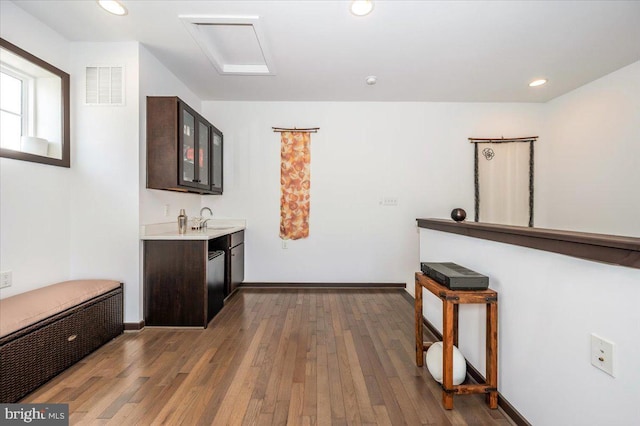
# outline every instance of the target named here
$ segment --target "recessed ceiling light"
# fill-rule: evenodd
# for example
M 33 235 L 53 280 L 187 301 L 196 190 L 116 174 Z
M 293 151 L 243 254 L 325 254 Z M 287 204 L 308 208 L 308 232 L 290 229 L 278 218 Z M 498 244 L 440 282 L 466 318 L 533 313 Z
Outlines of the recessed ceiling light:
M 375 85 L 377 82 L 377 77 L 375 76 L 368 76 L 365 81 L 367 85 Z
M 529 84 L 530 87 L 535 87 L 543 85 L 548 82 L 547 81 L 546 79 L 538 79 L 536 80 L 535 80 L 530 83 Z
M 105 10 L 115 15 L 122 16 L 128 14 L 127 9 L 119 1 L 115 0 L 97 0 L 97 3 Z
M 374 5 L 372 0 L 353 0 L 350 7 L 351 13 L 357 16 L 364 16 L 370 13 L 373 9 Z

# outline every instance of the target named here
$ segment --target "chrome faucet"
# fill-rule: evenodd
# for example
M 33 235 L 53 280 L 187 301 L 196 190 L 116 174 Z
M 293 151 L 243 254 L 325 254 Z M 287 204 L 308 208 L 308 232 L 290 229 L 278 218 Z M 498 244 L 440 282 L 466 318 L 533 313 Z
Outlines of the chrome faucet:
M 208 220 L 212 219 L 213 215 L 212 210 L 208 207 L 202 207 L 199 214 L 201 219 L 200 225 L 200 229 L 207 229 L 207 224 Z M 205 210 L 209 212 L 210 216 L 209 218 L 205 219 L 203 217 L 203 213 Z

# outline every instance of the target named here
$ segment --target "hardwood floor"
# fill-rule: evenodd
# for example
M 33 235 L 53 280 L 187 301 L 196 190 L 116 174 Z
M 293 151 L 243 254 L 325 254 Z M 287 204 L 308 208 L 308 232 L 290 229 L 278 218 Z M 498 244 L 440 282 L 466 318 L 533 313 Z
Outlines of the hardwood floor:
M 25 398 L 22 402 L 68 403 L 71 424 L 268 425 L 341 425 L 345 424 L 412 425 L 511 425 L 502 410 L 489 410 L 480 394 L 455 397 L 454 410 L 446 411 L 441 406 L 441 389 L 425 369 L 415 366 L 413 307 L 401 294 L 403 290 L 241 289 L 205 330 L 145 329 L 139 333 L 127 333 L 106 345 Z

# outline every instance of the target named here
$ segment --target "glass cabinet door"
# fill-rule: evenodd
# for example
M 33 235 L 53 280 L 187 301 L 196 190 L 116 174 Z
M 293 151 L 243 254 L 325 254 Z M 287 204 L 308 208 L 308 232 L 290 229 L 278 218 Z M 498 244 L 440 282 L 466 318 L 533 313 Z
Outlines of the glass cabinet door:
M 223 167 L 222 163 L 223 155 L 223 135 L 213 127 L 212 152 L 212 175 L 211 190 L 222 194 L 223 186 Z
M 198 183 L 209 188 L 209 168 L 210 149 L 209 145 L 210 135 L 209 125 L 199 121 L 198 124 Z
M 196 150 L 196 141 L 195 137 L 196 133 L 195 122 L 195 116 L 185 109 L 183 109 L 183 122 L 182 149 L 182 180 L 185 182 L 193 182 L 196 178 L 195 162 Z

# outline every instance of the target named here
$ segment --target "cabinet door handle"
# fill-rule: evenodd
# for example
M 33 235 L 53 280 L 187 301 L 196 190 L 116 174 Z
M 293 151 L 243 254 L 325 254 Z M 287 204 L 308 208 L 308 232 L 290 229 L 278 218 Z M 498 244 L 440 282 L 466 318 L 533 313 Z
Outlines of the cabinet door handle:
M 195 179 L 191 182 L 198 183 L 202 182 L 198 179 Z
M 233 257 L 237 254 L 234 253 L 232 253 L 232 257 Z

